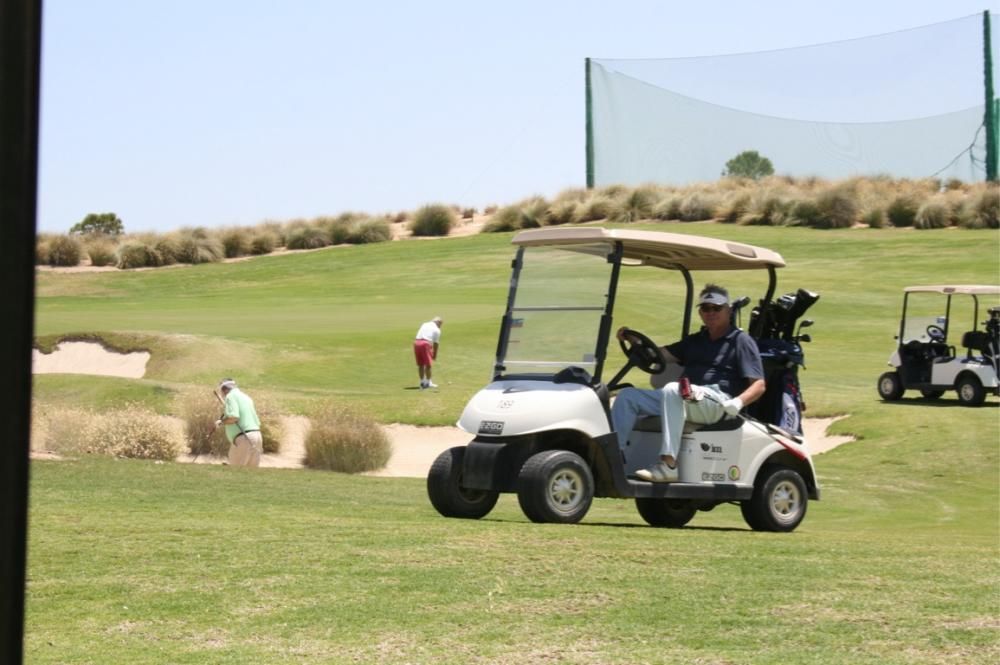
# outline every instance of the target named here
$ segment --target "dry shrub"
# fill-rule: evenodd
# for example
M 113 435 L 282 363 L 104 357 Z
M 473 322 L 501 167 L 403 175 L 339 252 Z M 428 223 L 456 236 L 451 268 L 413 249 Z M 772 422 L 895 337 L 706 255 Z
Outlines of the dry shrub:
M 884 228 L 887 223 L 886 211 L 881 208 L 872 208 L 862 214 L 861 221 L 866 224 L 871 228 Z
M 357 244 L 364 244 L 384 242 L 388 241 L 392 239 L 392 233 L 389 220 L 385 218 L 367 218 L 358 221 L 349 227 L 348 243 Z
M 461 210 L 461 215 L 462 219 L 473 219 L 476 213 L 476 208 L 472 207 L 468 207 Z
M 224 434 L 224 428 L 214 426 L 221 413 L 223 408 L 216 398 L 206 391 L 192 390 L 183 391 L 176 399 L 175 408 L 183 422 L 186 448 L 193 454 L 208 454 L 222 456 L 228 454 L 229 444 Z
M 136 459 L 174 460 L 184 446 L 183 436 L 174 428 L 170 419 L 141 406 L 128 405 L 124 408 L 92 416 L 81 429 L 80 450 L 84 452 Z
M 118 246 L 116 253 L 116 264 L 119 269 L 130 269 L 146 267 L 153 267 L 163 265 L 163 261 L 159 252 L 145 242 L 137 239 L 130 239 Z
M 950 207 L 943 197 L 938 196 L 927 200 L 918 208 L 914 221 L 914 227 L 918 229 L 929 229 L 944 228 L 950 225 L 951 214 L 950 213 Z
M 107 266 L 114 265 L 116 261 L 116 243 L 104 236 L 91 236 L 85 242 L 85 251 L 90 259 L 91 265 L 96 266 Z
M 661 196 L 659 192 L 652 187 L 644 186 L 633 190 L 622 197 L 620 205 L 611 221 L 618 223 L 630 223 L 653 218 L 653 212 Z
M 249 231 L 239 228 L 221 230 L 219 237 L 225 258 L 235 258 L 244 256 L 250 253 L 250 246 Z
M 718 206 L 719 200 L 718 196 L 710 192 L 706 192 L 695 191 L 687 194 L 681 201 L 678 212 L 678 218 L 682 221 L 701 221 L 713 219 L 715 216 L 715 208 Z
M 413 236 L 447 236 L 452 228 L 456 223 L 456 213 L 451 207 L 441 204 L 430 204 L 422 207 L 416 211 L 409 227 Z
M 204 229 L 182 230 L 178 237 L 179 250 L 176 256 L 177 262 L 195 265 L 220 261 L 225 255 L 225 251 L 221 241 L 216 238 L 208 236 Z
M 48 263 L 49 243 L 51 242 L 52 236 L 45 234 L 39 234 L 36 239 L 35 250 L 35 265 L 45 265 Z
M 288 249 L 293 250 L 301 250 L 322 248 L 329 244 L 329 232 L 317 226 L 307 225 L 303 225 L 289 230 L 286 243 Z
M 277 235 L 270 231 L 258 231 L 251 237 L 249 253 L 256 256 L 272 253 L 279 244 L 279 239 Z
M 82 432 L 84 428 L 95 416 L 89 412 L 78 409 L 60 407 L 56 408 L 51 405 L 33 402 L 32 407 L 32 449 L 49 450 L 62 453 L 74 453 L 84 451 Z
M 546 215 L 546 220 L 549 225 L 559 225 L 572 223 L 576 216 L 579 203 L 574 200 L 564 200 L 556 201 L 550 206 Z
M 894 197 L 887 208 L 886 213 L 890 223 L 895 227 L 911 227 L 915 224 L 916 215 L 920 205 L 920 201 L 912 194 L 906 193 Z
M 607 194 L 602 193 L 594 195 L 578 206 L 576 222 L 581 223 L 613 218 L 619 214 L 620 203 L 614 198 Z
M 819 213 L 813 227 L 831 229 L 852 227 L 858 217 L 858 208 L 853 189 L 849 186 L 842 186 L 829 189 L 818 194 L 816 201 Z
M 47 263 L 52 266 L 67 267 L 71 267 L 79 265 L 82 254 L 82 247 L 80 241 L 73 236 L 59 235 L 51 238 L 48 244 Z
M 525 229 L 542 227 L 547 220 L 549 208 L 547 201 L 541 197 L 532 197 L 523 201 L 516 205 L 519 215 L 519 228 Z
M 486 233 L 515 231 L 520 228 L 520 210 L 515 206 L 505 206 L 494 213 L 490 221 L 483 226 L 482 231 Z
M 988 183 L 972 201 L 973 220 L 972 225 L 976 228 L 986 228 L 995 229 L 1000 228 L 1000 191 L 996 187 L 995 183 Z
M 383 468 L 389 461 L 392 450 L 391 442 L 379 425 L 372 419 L 358 412 L 327 401 L 311 415 L 311 426 L 305 441 L 306 456 L 305 465 L 310 468 L 352 473 L 371 471 Z
M 652 211 L 652 218 L 659 220 L 672 220 L 679 219 L 680 213 L 680 206 L 683 199 L 682 195 L 675 192 L 671 192 L 663 194 L 655 205 Z

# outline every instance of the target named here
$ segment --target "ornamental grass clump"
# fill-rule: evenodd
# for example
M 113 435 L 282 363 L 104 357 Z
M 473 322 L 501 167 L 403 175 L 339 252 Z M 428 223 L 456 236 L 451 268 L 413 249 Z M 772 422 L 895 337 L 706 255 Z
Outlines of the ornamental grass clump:
M 366 244 L 384 242 L 391 240 L 392 233 L 389 221 L 385 218 L 366 218 L 354 222 L 348 229 L 347 243 L 356 244 Z
M 949 206 L 943 197 L 935 197 L 923 202 L 918 209 L 914 219 L 914 227 L 918 229 L 930 229 L 945 228 L 951 225 L 951 214 Z
M 913 227 L 916 217 L 920 204 L 919 200 L 911 194 L 902 194 L 893 198 L 886 210 L 886 214 L 890 223 L 894 227 Z
M 248 231 L 240 228 L 226 229 L 221 231 L 218 239 L 221 242 L 225 258 L 236 258 L 250 254 L 250 240 Z
M 986 187 L 973 199 L 972 208 L 974 217 L 971 225 L 976 228 L 985 228 L 996 229 L 1000 228 L 1000 191 L 996 188 L 995 183 L 988 183 Z
M 221 417 L 222 407 L 216 398 L 203 391 L 183 391 L 177 398 L 175 407 L 182 421 L 186 448 L 193 454 L 198 455 L 204 454 L 220 456 L 228 455 L 229 444 L 224 434 L 224 428 L 216 427 L 215 421 Z
M 513 231 L 520 228 L 520 210 L 515 206 L 506 206 L 496 211 L 492 216 L 489 222 L 483 226 L 482 232 L 486 233 L 505 232 Z
M 279 244 L 279 239 L 277 235 L 270 231 L 265 230 L 255 232 L 250 241 L 249 251 L 251 255 L 257 256 L 269 254 L 274 251 Z
M 48 244 L 47 262 L 50 266 L 57 267 L 71 267 L 79 265 L 82 254 L 82 247 L 80 242 L 76 237 L 64 235 L 53 236 Z
M 328 246 L 330 234 L 327 230 L 317 226 L 304 224 L 288 231 L 286 245 L 289 250 L 301 250 L 316 249 Z
M 456 213 L 451 207 L 440 204 L 432 204 L 424 206 L 417 210 L 410 222 L 410 231 L 413 236 L 447 236 L 456 222 Z
M 179 251 L 176 257 L 178 263 L 182 263 L 194 265 L 221 261 L 225 256 L 225 250 L 222 243 L 219 239 L 209 236 L 203 228 L 182 230 L 179 234 L 178 239 Z
M 620 199 L 620 205 L 610 221 L 618 223 L 630 223 L 653 218 L 653 212 L 661 194 L 651 187 L 639 187 L 628 193 Z
M 183 436 L 173 425 L 170 419 L 144 407 L 128 404 L 124 408 L 96 415 L 87 421 L 81 429 L 81 451 L 96 454 L 135 459 L 174 460 L 183 448 Z
M 831 229 L 850 228 L 858 218 L 858 206 L 852 191 L 849 187 L 835 187 L 818 194 L 815 201 L 819 213 L 813 224 L 813 228 Z
M 116 266 L 121 269 L 131 269 L 164 265 L 162 255 L 153 247 L 141 240 L 135 239 L 130 239 L 119 245 L 116 251 Z
M 96 266 L 101 267 L 114 265 L 116 261 L 116 246 L 115 242 L 103 236 L 94 236 L 87 239 L 84 244 L 84 248 L 90 260 L 92 266 Z
M 604 193 L 594 195 L 579 205 L 577 211 L 577 217 L 576 222 L 582 223 L 612 218 L 619 214 L 618 212 L 621 205 L 617 199 L 610 195 Z
M 351 473 L 373 471 L 385 467 L 391 456 L 392 446 L 388 436 L 374 420 L 358 412 L 330 402 L 321 405 L 310 417 L 311 426 L 305 440 L 306 455 L 304 463 L 309 468 Z

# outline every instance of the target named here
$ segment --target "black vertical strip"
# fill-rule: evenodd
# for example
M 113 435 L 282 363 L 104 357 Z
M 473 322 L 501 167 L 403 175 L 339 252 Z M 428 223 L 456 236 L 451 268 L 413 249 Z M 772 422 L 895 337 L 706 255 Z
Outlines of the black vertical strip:
M 591 58 L 585 58 L 585 108 L 586 154 L 586 189 L 594 189 L 594 152 L 593 129 L 592 100 L 591 69 Z
M 24 595 L 26 556 L 28 475 L 31 399 L 31 353 L 33 333 L 35 222 L 36 207 L 41 21 L 41 0 L 0 0 L 0 170 L 0 281 L 6 294 L 5 323 L 0 329 L 0 391 L 5 397 L 0 403 L 0 542 L 0 663 L 21 664 L 23 657 Z

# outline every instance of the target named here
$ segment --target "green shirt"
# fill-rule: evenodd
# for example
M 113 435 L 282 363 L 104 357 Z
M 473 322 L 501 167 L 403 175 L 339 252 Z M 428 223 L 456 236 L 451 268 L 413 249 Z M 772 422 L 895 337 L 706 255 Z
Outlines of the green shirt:
M 256 412 L 253 400 L 237 388 L 233 388 L 225 397 L 224 418 L 237 417 L 239 422 L 232 424 L 226 424 L 226 436 L 231 443 L 241 431 L 246 432 L 260 429 L 260 421 Z

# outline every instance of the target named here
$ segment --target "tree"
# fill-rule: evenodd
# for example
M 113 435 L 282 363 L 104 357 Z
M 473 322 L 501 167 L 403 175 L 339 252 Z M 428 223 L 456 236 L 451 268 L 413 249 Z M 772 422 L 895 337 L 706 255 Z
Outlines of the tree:
M 747 177 L 756 180 L 762 177 L 773 175 L 774 169 L 772 162 L 768 158 L 761 156 L 756 150 L 748 150 L 740 153 L 730 160 L 726 162 L 726 168 L 723 172 L 723 176 Z
M 124 226 L 122 220 L 113 212 L 106 213 L 90 213 L 80 222 L 76 224 L 70 229 L 69 233 L 79 235 L 98 235 L 117 236 L 124 233 Z

